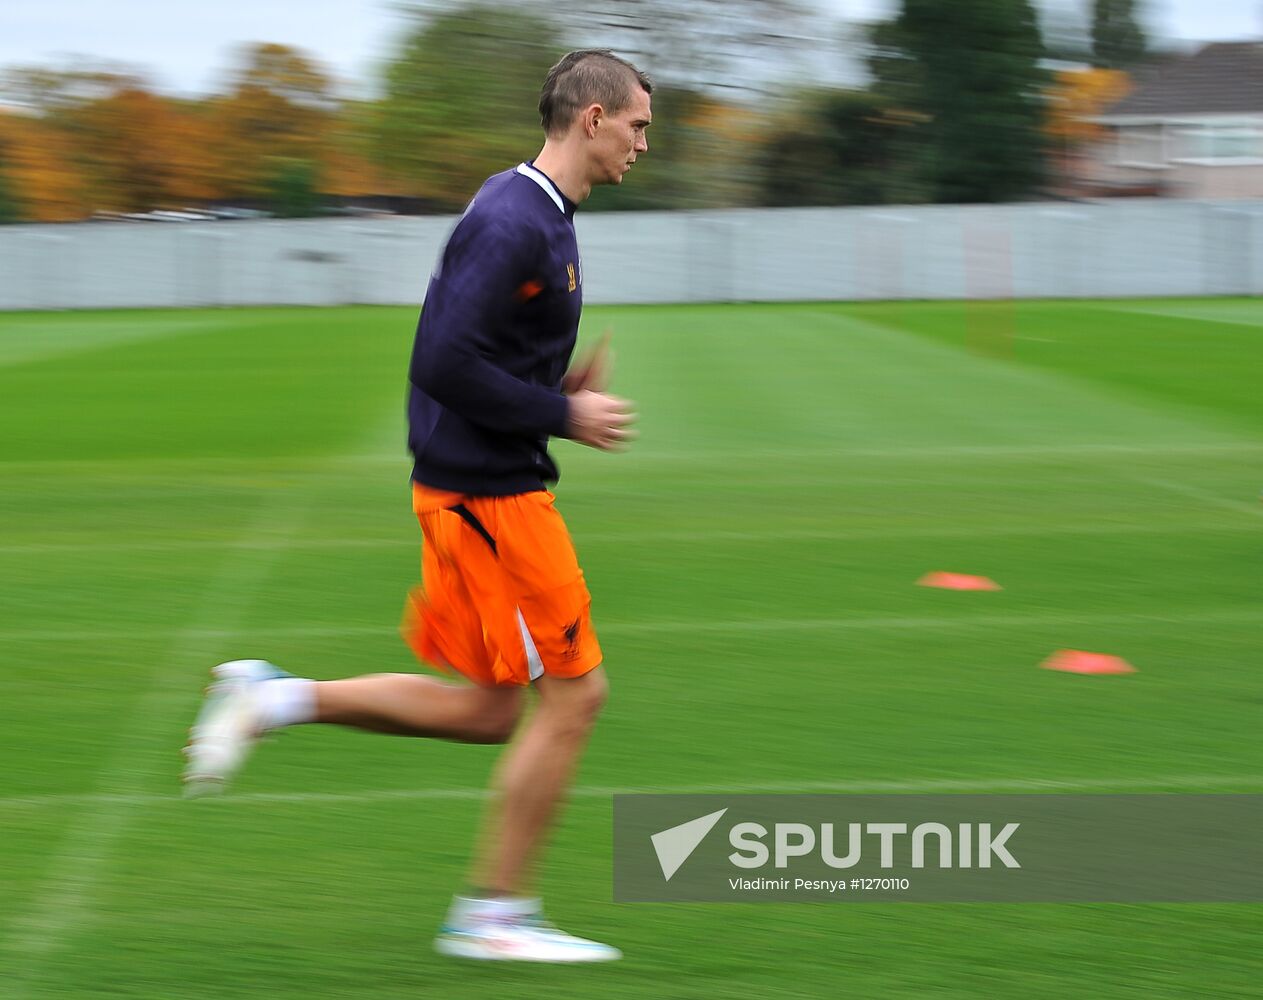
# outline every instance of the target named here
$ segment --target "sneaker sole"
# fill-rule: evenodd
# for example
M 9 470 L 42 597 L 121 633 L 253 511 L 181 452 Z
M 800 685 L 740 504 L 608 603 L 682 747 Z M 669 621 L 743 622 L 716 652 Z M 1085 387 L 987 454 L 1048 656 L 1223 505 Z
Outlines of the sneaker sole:
M 188 799 L 194 799 L 221 796 L 226 788 L 224 780 L 198 775 L 182 778 L 183 786 L 183 798 Z
M 624 956 L 615 949 L 603 949 L 577 950 L 569 957 L 544 957 L 527 953 L 489 949 L 485 944 L 448 937 L 440 937 L 435 940 L 434 948 L 437 953 L 449 957 L 483 961 L 510 961 L 555 964 L 593 963 L 619 960 Z

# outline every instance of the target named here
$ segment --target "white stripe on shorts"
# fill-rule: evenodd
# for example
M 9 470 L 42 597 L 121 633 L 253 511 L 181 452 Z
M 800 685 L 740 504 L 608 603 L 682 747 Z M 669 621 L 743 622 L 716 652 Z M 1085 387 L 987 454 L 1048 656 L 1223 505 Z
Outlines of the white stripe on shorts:
M 517 615 L 520 632 L 522 637 L 528 663 L 529 678 L 532 682 L 542 676 L 544 670 L 541 658 L 519 607 L 517 611 Z

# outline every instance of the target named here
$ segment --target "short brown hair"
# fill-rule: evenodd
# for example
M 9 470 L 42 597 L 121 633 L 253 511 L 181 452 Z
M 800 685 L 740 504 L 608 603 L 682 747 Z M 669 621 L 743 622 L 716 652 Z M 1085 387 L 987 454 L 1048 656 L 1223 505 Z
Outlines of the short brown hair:
M 540 121 L 547 136 L 557 135 L 567 129 L 579 111 L 594 103 L 600 104 L 610 113 L 616 113 L 627 107 L 637 86 L 648 94 L 652 93 L 652 83 L 646 75 L 632 64 L 605 49 L 584 49 L 569 52 L 551 68 L 542 87 L 539 103 Z

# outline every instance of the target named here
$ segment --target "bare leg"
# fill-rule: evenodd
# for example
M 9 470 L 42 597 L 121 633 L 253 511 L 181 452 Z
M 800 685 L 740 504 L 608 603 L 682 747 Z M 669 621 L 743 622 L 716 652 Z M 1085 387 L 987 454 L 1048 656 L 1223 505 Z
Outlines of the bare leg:
M 509 740 L 521 715 L 523 696 L 522 689 L 514 687 L 490 688 L 448 682 L 412 674 L 376 674 L 341 680 L 317 682 L 316 687 L 316 722 L 339 724 L 382 733 L 423 737 L 438 737 L 473 743 L 503 743 Z
M 536 709 L 500 759 L 493 783 L 494 798 L 485 817 L 479 847 L 472 874 L 472 884 L 484 890 L 511 895 L 524 895 L 529 887 L 530 868 L 547 833 L 609 690 L 604 671 L 600 667 L 579 678 L 542 677 L 534 683 L 540 698 Z

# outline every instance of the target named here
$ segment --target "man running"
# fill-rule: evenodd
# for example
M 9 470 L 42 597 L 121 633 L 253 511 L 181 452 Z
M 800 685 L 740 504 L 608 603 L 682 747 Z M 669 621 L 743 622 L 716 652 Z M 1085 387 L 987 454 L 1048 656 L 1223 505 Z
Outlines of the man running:
M 563 933 L 544 921 L 539 900 L 531 895 L 532 868 L 608 692 L 601 651 L 590 620 L 590 597 L 567 531 L 546 486 L 558 477 L 546 447 L 550 436 L 566 437 L 601 450 L 617 449 L 632 438 L 630 405 L 605 392 L 609 363 L 605 342 L 566 371 L 576 342 L 582 299 L 582 273 L 573 220 L 576 207 L 599 184 L 617 184 L 647 146 L 652 84 L 636 67 L 605 50 L 579 50 L 565 56 L 549 71 L 538 102 L 546 142 L 536 158 L 487 179 L 456 226 L 430 279 L 410 365 L 410 445 L 414 458 L 412 497 L 423 535 L 423 585 L 408 596 L 404 636 L 421 660 L 464 678 L 456 683 L 411 674 L 382 674 L 319 682 L 289 675 L 262 660 L 221 663 L 192 733 L 185 778 L 190 794 L 218 790 L 239 769 L 260 733 L 289 725 L 326 722 L 386 733 L 508 745 L 497 767 L 468 893 L 456 897 L 435 946 L 442 953 L 469 958 L 550 962 L 603 961 L 622 957 L 616 948 Z M 528 696 L 536 702 L 527 722 L 519 728 Z

